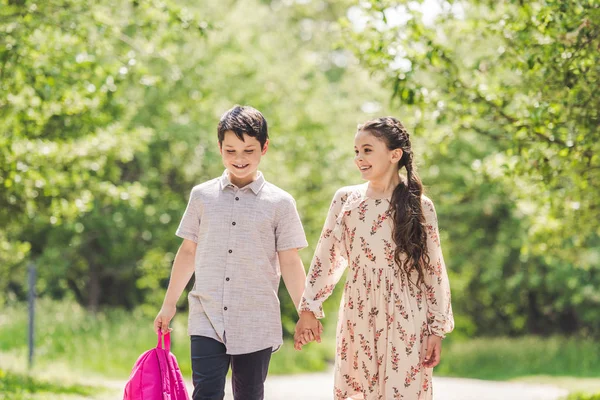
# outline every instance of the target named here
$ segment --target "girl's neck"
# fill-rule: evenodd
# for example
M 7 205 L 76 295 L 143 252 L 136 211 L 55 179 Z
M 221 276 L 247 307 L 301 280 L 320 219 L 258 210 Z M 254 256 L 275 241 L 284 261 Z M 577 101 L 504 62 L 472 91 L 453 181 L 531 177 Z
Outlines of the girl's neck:
M 395 188 L 402 181 L 396 170 L 396 172 L 387 175 L 381 178 L 383 179 L 372 180 L 368 181 L 367 196 L 373 198 L 384 198 L 391 197 Z

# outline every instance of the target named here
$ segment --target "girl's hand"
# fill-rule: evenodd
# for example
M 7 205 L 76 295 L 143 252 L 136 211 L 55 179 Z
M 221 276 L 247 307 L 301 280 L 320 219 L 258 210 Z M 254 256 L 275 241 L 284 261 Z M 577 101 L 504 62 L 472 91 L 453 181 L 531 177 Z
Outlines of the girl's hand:
M 303 345 L 315 340 L 320 343 L 321 341 L 322 325 L 314 315 L 312 312 L 305 312 L 307 311 L 301 313 L 295 329 L 294 340 L 294 348 L 297 350 L 301 350 Z
M 169 325 L 176 312 L 176 306 L 166 306 L 164 304 L 154 321 L 154 331 L 162 330 L 163 334 L 165 334 L 172 331 L 172 328 L 169 328 Z
M 441 353 L 442 338 L 438 336 L 434 335 L 429 335 L 427 341 L 426 349 L 426 353 L 423 361 L 423 365 L 428 368 L 432 368 L 438 365 L 440 361 Z

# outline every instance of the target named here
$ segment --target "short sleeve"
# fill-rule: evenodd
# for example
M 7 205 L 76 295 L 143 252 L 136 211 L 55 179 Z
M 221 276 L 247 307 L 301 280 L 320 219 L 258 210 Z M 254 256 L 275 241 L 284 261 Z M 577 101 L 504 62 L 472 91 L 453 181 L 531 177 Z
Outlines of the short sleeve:
M 192 190 L 187 206 L 175 235 L 185 239 L 191 240 L 197 244 L 200 222 L 200 214 L 199 209 L 201 205 L 199 199 L 195 194 L 195 190 Z
M 283 202 L 279 213 L 275 229 L 276 249 L 277 252 L 293 249 L 299 249 L 307 247 L 308 245 L 302 223 L 296 207 L 295 201 L 291 198 Z

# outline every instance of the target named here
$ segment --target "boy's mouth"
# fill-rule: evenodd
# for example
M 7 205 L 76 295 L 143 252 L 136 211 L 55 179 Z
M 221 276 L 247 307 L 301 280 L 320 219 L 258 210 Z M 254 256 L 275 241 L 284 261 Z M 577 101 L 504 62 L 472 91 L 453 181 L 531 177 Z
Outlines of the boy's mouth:
M 240 170 L 245 168 L 249 166 L 249 164 L 232 164 L 236 169 L 240 169 Z

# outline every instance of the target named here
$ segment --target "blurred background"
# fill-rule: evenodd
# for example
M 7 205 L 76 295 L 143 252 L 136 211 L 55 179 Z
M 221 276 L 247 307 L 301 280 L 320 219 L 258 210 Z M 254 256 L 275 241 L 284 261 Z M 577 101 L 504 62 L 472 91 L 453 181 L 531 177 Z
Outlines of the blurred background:
M 193 186 L 223 173 L 215 132 L 220 115 L 235 104 L 249 104 L 263 112 L 270 126 L 271 146 L 260 167 L 267 179 L 294 195 L 311 246 L 300 253 L 307 268 L 335 189 L 362 181 L 353 163 L 353 137 L 357 124 L 382 114 L 399 117 L 410 131 L 420 175 L 437 209 L 444 253 L 451 280 L 456 329 L 444 342 L 444 354 L 436 375 L 499 380 L 546 381 L 575 393 L 570 398 L 591 399 L 600 389 L 600 163 L 599 96 L 600 4 L 595 0 L 392 1 L 254 0 L 154 1 L 0 0 L 0 397 L 8 399 L 97 398 L 102 382 L 125 382 L 138 355 L 156 344 L 152 324 L 163 298 L 173 258 L 181 241 L 174 234 Z M 290 343 L 297 314 L 283 284 L 280 291 L 286 346 L 272 357 L 271 374 L 327 371 L 333 361 L 339 290 L 326 302 L 325 342 L 295 353 Z M 185 295 L 174 321 L 174 352 L 186 377 L 190 372 Z M 28 270 L 36 269 L 35 327 L 33 369 L 28 368 Z

